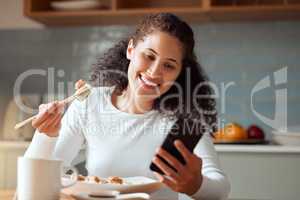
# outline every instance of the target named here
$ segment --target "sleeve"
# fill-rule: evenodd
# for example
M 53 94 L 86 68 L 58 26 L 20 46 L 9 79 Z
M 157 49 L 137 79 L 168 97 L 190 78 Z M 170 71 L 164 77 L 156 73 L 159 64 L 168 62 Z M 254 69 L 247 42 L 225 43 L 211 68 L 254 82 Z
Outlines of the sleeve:
M 223 200 L 227 199 L 230 191 L 230 185 L 229 181 L 227 177 L 221 169 L 218 157 L 211 139 L 209 135 L 205 134 L 195 148 L 194 153 L 201 158 L 203 163 L 202 168 L 203 181 L 201 186 L 199 190 L 194 194 L 190 197 L 197 200 L 199 199 L 214 200 Z
M 60 159 L 64 161 L 64 165 L 69 166 L 74 158 L 79 152 L 84 142 L 84 138 L 82 126 L 82 119 L 83 115 L 82 111 L 83 103 L 75 100 L 69 107 L 64 115 L 62 119 L 62 125 L 58 137 L 50 137 L 45 134 L 41 133 L 36 129 L 35 134 L 31 143 L 24 155 L 26 157 L 46 159 Z

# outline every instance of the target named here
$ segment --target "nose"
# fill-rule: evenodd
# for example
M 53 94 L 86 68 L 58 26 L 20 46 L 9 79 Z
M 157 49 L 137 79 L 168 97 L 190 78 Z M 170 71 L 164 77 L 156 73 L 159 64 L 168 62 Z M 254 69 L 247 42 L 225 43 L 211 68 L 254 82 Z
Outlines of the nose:
M 153 63 L 149 68 L 148 67 L 147 74 L 153 78 L 160 78 L 161 76 L 162 70 L 160 64 L 157 62 Z

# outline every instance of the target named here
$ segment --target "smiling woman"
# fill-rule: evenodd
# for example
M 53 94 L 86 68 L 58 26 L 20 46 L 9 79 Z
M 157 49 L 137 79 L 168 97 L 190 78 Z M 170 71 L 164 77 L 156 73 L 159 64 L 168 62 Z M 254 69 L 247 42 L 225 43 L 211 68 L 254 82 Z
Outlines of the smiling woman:
M 152 89 L 151 93 L 154 101 L 151 108 L 158 110 L 162 113 L 169 113 L 169 111 L 177 117 L 180 117 L 194 109 L 199 109 L 199 114 L 202 110 L 202 115 L 209 126 L 210 132 L 214 132 L 216 127 L 216 117 L 215 102 L 213 98 L 197 98 L 200 96 L 209 96 L 213 94 L 211 87 L 207 84 L 208 80 L 194 53 L 194 35 L 190 26 L 173 15 L 169 14 L 148 15 L 138 26 L 134 34 L 120 41 L 103 56 L 99 58 L 93 69 L 91 76 L 91 81 L 97 86 L 116 86 L 116 91 L 121 93 L 128 89 L 138 89 L 133 84 L 134 76 L 138 77 L 142 83 L 148 82 Z M 159 84 L 159 87 L 153 87 L 153 80 L 155 84 Z
M 165 13 L 160 13 L 147 16 L 138 26 L 134 34 L 118 43 L 104 54 L 93 67 L 93 71 L 90 80 L 94 87 L 87 99 L 83 102 L 76 101 L 71 104 L 63 118 L 60 122 L 59 104 L 52 104 L 48 107 L 42 106 L 39 116 L 33 123 L 37 130 L 31 145 L 27 151 L 25 156 L 48 158 L 54 156 L 63 160 L 68 166 L 78 153 L 82 144 L 87 143 L 87 169 L 90 176 L 108 177 L 113 175 L 121 177 L 136 176 L 156 177 L 163 183 L 174 191 L 187 194 L 197 199 L 226 199 L 228 195 L 230 186 L 227 178 L 220 168 L 218 160 L 210 135 L 216 127 L 216 121 L 215 100 L 209 96 L 213 94 L 206 77 L 194 54 L 194 39 L 193 32 L 189 25 L 173 14 Z M 191 134 L 202 134 L 202 138 L 195 148 L 194 152 L 189 151 L 185 145 L 180 140 L 176 140 L 173 144 L 184 159 L 184 165 L 168 152 L 159 147 L 162 143 L 166 135 L 176 123 L 177 119 L 186 119 L 190 122 L 200 124 L 201 128 L 188 127 Z M 149 168 L 152 161 L 165 175 L 150 172 Z M 79 81 L 76 86 L 81 87 L 85 82 Z M 48 115 L 49 111 L 54 114 Z

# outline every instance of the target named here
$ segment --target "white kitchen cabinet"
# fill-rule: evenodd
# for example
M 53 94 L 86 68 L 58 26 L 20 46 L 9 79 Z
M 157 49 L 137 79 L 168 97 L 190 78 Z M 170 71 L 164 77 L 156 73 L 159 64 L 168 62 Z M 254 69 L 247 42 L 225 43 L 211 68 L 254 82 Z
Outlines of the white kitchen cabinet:
M 30 143 L 28 142 L 18 142 L 0 141 L 0 190 L 3 189 L 15 189 L 17 184 L 17 161 L 18 157 L 23 156 L 26 150 Z M 77 164 L 83 161 L 85 156 L 84 155 L 84 151 L 81 151 L 78 156 L 74 159 L 73 164 Z
M 0 144 L 0 189 L 15 189 L 16 185 L 17 177 L 17 159 L 18 157 L 23 155 L 25 151 L 29 144 L 28 142 L 5 142 L 1 141 Z
M 5 186 L 7 188 L 15 188 L 17 184 L 17 160 L 19 156 L 23 156 L 25 149 L 14 149 L 16 150 L 12 150 L 8 152 L 7 151 L 6 162 L 7 166 L 5 171 L 6 177 L 6 181 L 7 179 Z
M 231 190 L 230 199 L 250 199 L 263 200 L 267 199 L 272 200 L 295 200 L 299 199 L 300 193 L 299 186 L 300 188 L 300 175 L 299 171 L 300 167 L 300 147 L 270 146 L 254 145 L 248 146 L 238 145 L 240 146 L 232 145 L 216 145 L 222 167 L 230 179 L 231 185 Z

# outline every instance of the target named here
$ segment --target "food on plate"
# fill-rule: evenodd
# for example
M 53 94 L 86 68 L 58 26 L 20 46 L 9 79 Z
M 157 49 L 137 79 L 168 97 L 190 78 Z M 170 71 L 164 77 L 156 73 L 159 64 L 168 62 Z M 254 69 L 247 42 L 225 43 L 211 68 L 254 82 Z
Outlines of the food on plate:
M 108 182 L 110 183 L 117 184 L 123 184 L 123 179 L 119 177 L 115 176 L 112 176 L 108 178 Z
M 247 130 L 248 138 L 251 139 L 258 139 L 263 140 L 265 136 L 264 132 L 261 128 L 256 125 L 252 125 L 250 126 L 249 126 Z
M 85 181 L 85 176 L 79 175 L 77 177 L 77 181 Z
M 248 135 L 245 129 L 240 125 L 236 123 L 228 123 L 224 128 L 220 130 L 215 133 L 214 134 L 214 140 L 217 141 L 225 141 L 229 142 L 240 141 L 248 139 Z
M 99 177 L 95 176 L 87 176 L 87 181 L 89 182 L 103 184 L 108 183 L 108 181 L 105 181 L 107 180 L 101 178 L 101 180 Z
M 91 183 L 104 184 L 110 183 L 111 184 L 124 184 L 124 182 L 122 178 L 117 176 L 113 176 L 106 178 L 108 179 L 97 177 L 99 176 L 88 176 L 78 175 L 77 178 L 78 181 Z

